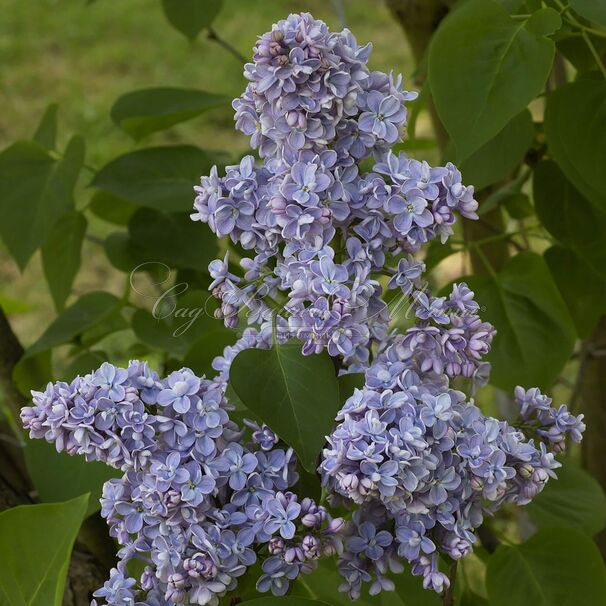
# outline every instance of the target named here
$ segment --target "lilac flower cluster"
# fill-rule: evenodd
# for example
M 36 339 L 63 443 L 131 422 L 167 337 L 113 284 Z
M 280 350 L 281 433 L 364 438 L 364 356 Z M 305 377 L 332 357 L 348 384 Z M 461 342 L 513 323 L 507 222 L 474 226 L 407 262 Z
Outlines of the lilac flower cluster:
M 456 214 L 476 219 L 473 188 L 462 185 L 460 172 L 451 164 L 437 168 L 391 151 L 406 127 L 406 102 L 416 96 L 403 90 L 401 79 L 367 69 L 370 46 L 360 47 L 350 32 L 330 33 L 325 24 L 306 14 L 289 16 L 260 38 L 244 71 L 250 85 L 234 103 L 237 127 L 250 137 L 262 164 L 249 155 L 220 178 L 215 167 L 197 189 L 193 219 L 206 222 L 218 237 L 229 237 L 242 272 L 229 262 L 229 254 L 210 263 L 211 290 L 221 303 L 216 315 L 233 328 L 244 315 L 249 325 L 238 341 L 212 362 L 218 374 L 212 381 L 183 368 L 162 380 L 141 361 L 122 369 L 106 364 L 92 374 L 33 393 L 33 406 L 22 409 L 22 421 L 32 437 L 54 442 L 58 450 L 110 464 L 125 474 L 104 484 L 101 511 L 120 546 L 118 564 L 96 596 L 110 606 L 216 605 L 257 562 L 262 570 L 256 589 L 284 596 L 295 577 L 313 571 L 320 557 L 337 555 L 343 590 L 355 600 L 367 584 L 372 595 L 395 588 L 390 574 L 401 572 L 405 560 L 427 588 L 442 593 L 451 582 L 439 568 L 440 553 L 458 561 L 472 550 L 478 526 L 504 503 L 524 505 L 539 493 L 559 465 L 554 456 L 564 449 L 567 438 L 580 442 L 584 421 L 536 390 L 515 389 L 520 419 L 512 424 L 483 415 L 472 399 L 477 387 L 487 384 L 490 365 L 485 361 L 495 330 L 480 318 L 474 294 L 464 283 L 454 284 L 448 296 L 432 296 L 421 279 L 426 267 L 415 255 L 426 242 L 451 235 Z M 352 508 L 350 519 L 333 518 L 324 506 L 292 492 L 298 480 L 295 454 L 263 421 L 245 420 L 240 427 L 230 418 L 226 392 L 232 360 L 246 348 L 266 348 L 294 337 L 300 340 L 306 356 L 327 350 L 343 373 L 365 371 L 365 384 L 346 401 L 327 440 L 318 470 L 329 504 Z M 399 335 L 389 329 L 395 316 L 401 319 L 404 303 L 412 325 Z M 126 564 L 135 558 L 147 564 L 140 578 L 130 576 Z M 383 299 L 385 288 L 397 291 L 388 306 Z M 369 173 L 360 168 L 372 156 L 375 165 Z M 472 398 L 454 387 L 469 384 Z
M 68 383 L 49 384 L 45 392 L 33 392 L 33 406 L 22 409 L 22 421 L 32 437 L 54 442 L 58 450 L 107 463 L 126 472 L 121 478 L 106 481 L 100 503 L 112 535 L 120 545 L 118 566 L 95 596 L 110 606 L 129 604 L 152 606 L 171 606 L 184 603 L 215 606 L 223 594 L 234 589 L 242 575 L 260 559 L 262 572 L 256 588 L 283 596 L 293 578 L 312 571 L 321 555 L 332 555 L 341 549 L 342 519 L 333 519 L 326 509 L 307 497 L 301 500 L 290 490 L 298 480 L 295 455 L 290 448 L 280 446 L 278 437 L 268 428 L 246 420 L 252 435 L 230 420 L 224 395 L 225 381 L 201 379 L 185 368 L 162 380 L 144 364 L 134 361 L 124 370 L 105 363 L 97 371 Z M 143 560 L 147 565 L 139 579 L 131 578 L 126 567 L 131 559 Z
M 370 344 L 383 340 L 390 318 L 382 297 L 381 273 L 396 276 L 396 270 L 385 269 L 385 265 L 396 264 L 437 236 L 444 240 L 451 234 L 456 211 L 468 218 L 476 218 L 473 188 L 462 185 L 460 172 L 451 164 L 437 168 L 389 150 L 402 135 L 407 121 L 405 103 L 417 96 L 402 89 L 402 80 L 367 68 L 370 46 L 359 47 L 351 32 L 330 33 L 325 24 L 304 13 L 281 21 L 255 45 L 254 62 L 246 65 L 245 74 L 250 82 L 243 96 L 234 102 L 237 127 L 251 137 L 251 145 L 258 150 L 263 164 L 256 165 L 253 156 L 247 156 L 237 165 L 227 167 L 225 177 L 219 177 L 215 167 L 197 189 L 193 219 L 206 222 L 218 236 L 225 236 L 255 255 L 239 260 L 245 276 L 239 277 L 229 270 L 227 258 L 210 263 L 213 294 L 222 302 L 218 315 L 230 326 L 236 326 L 240 310 L 245 309 L 248 323 L 264 327 L 274 315 L 280 331 L 302 340 L 305 355 L 327 349 L 330 355 L 343 357 L 347 364 L 368 364 Z M 362 172 L 360 162 L 373 155 L 376 161 L 372 172 Z
M 493 513 L 504 502 L 524 505 L 540 492 L 559 464 L 553 454 L 562 450 L 567 434 L 578 443 L 584 428 L 581 417 L 572 416 L 564 406 L 556 410 L 549 406 L 550 400 L 535 389 L 526 392 L 518 387 L 516 393 L 522 413 L 519 427 L 486 416 L 461 392 L 449 387 L 447 376 L 432 371 L 420 374 L 394 356 L 401 343 L 390 345 L 367 370 L 365 387 L 354 392 L 337 416 L 338 425 L 329 437 L 320 469 L 325 483 L 336 502 L 343 500 L 357 505 L 344 552 L 339 559 L 339 569 L 345 580 L 341 588 L 353 598 L 360 596 L 362 583 L 370 582 L 370 594 L 393 587 L 385 573 L 401 570 L 400 558 L 411 562 L 413 574 L 422 575 L 424 587 L 440 592 L 449 585 L 449 578 L 438 569 L 438 554 L 443 553 L 456 560 L 469 553 L 476 539 L 474 532 L 482 523 L 485 513 Z

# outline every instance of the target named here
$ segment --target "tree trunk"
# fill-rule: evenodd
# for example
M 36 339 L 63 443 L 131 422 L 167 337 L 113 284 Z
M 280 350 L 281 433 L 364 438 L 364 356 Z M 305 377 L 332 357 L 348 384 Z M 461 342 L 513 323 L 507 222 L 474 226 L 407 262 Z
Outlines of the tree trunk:
M 596 478 L 606 492 L 606 339 L 606 316 L 602 316 L 592 336 L 584 345 L 584 356 L 581 362 L 579 382 L 580 412 L 585 414 L 585 422 L 587 427 L 582 444 L 582 457 L 584 468 Z M 606 560 L 606 529 L 596 537 L 596 542 Z

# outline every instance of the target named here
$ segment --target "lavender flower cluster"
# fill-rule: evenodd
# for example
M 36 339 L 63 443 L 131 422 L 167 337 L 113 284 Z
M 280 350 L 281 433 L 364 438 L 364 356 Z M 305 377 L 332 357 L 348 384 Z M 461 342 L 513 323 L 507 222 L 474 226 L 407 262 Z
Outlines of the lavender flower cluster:
M 402 570 L 400 559 L 409 561 L 413 574 L 423 575 L 423 585 L 438 592 L 449 586 L 449 578 L 439 570 L 439 553 L 457 560 L 471 552 L 476 539 L 474 532 L 483 522 L 485 513 L 494 513 L 503 502 L 524 505 L 539 493 L 559 465 L 554 454 L 562 449 L 567 435 L 578 442 L 584 429 L 581 417 L 575 417 L 563 406 L 556 410 L 549 406 L 550 400 L 535 389 L 526 392 L 518 386 L 516 393 L 522 412 L 522 423 L 518 426 L 486 416 L 460 391 L 451 388 L 445 375 L 419 373 L 399 360 L 398 344 L 389 345 L 367 372 L 365 387 L 351 395 L 337 417 L 338 425 L 329 437 L 320 469 L 325 483 L 337 502 L 343 500 L 358 505 L 348 532 L 345 550 L 339 559 L 338 567 L 345 580 L 341 588 L 354 599 L 359 597 L 363 583 L 371 583 L 370 594 L 394 587 L 385 572 Z M 527 427 L 524 409 L 538 412 L 534 428 Z
M 251 137 L 251 146 L 258 149 L 262 164 L 256 165 L 253 156 L 245 156 L 239 165 L 228 166 L 224 177 L 219 177 L 215 167 L 197 189 L 193 219 L 207 222 L 217 236 L 226 236 L 254 256 L 242 258 L 243 279 L 229 271 L 228 258 L 211 262 L 212 292 L 222 302 L 218 314 L 228 326 L 236 326 L 241 309 L 246 311 L 248 322 L 263 327 L 274 317 L 280 330 L 303 341 L 303 352 L 310 355 L 326 348 L 331 356 L 343 356 L 347 364 L 367 365 L 371 344 L 383 341 L 390 317 L 382 297 L 381 273 L 396 277 L 397 269 L 385 269 L 386 263 L 394 265 L 437 236 L 444 240 L 451 234 L 456 212 L 470 218 L 476 218 L 473 188 L 462 185 L 460 172 L 451 164 L 437 168 L 389 150 L 402 136 L 406 123 L 406 103 L 417 95 L 403 90 L 401 77 L 369 71 L 367 64 L 371 46 L 359 47 L 351 32 L 331 33 L 324 23 L 304 14 L 289 16 L 260 38 L 254 50 L 254 62 L 246 65 L 245 74 L 250 82 L 243 96 L 234 102 L 237 127 Z M 359 162 L 374 156 L 374 170 L 363 173 Z
M 68 383 L 49 384 L 45 392 L 33 392 L 33 406 L 22 408 L 22 421 L 32 437 L 54 442 L 58 451 L 85 456 L 87 460 L 103 461 L 125 472 L 122 477 L 104 483 L 101 514 L 107 519 L 111 535 L 120 544 L 119 563 L 104 586 L 93 595 L 109 605 L 171 606 L 184 603 L 216 606 L 220 597 L 237 586 L 238 580 L 260 557 L 262 573 L 257 582 L 257 590 L 283 596 L 293 578 L 312 571 L 321 555 L 331 555 L 340 550 L 344 522 L 307 497 L 300 500 L 290 489 L 297 483 L 296 457 L 291 448 L 281 447 L 277 436 L 268 428 L 247 420 L 248 427 L 240 428 L 229 418 L 224 381 L 198 378 L 188 369 L 177 370 L 162 380 L 143 363 L 134 361 L 124 370 L 105 362 L 97 371 Z M 128 563 L 135 558 L 147 564 L 138 580 L 128 574 Z
M 73 382 L 50 384 L 21 415 L 32 437 L 54 442 L 58 450 L 109 463 L 125 474 L 104 484 L 102 512 L 120 546 L 119 563 L 104 586 L 94 594 L 108 605 L 169 606 L 188 603 L 214 606 L 257 561 L 262 566 L 256 589 L 284 596 L 295 577 L 313 571 L 320 557 L 337 555 L 343 590 L 355 600 L 367 583 L 372 595 L 395 588 L 389 574 L 400 572 L 406 560 L 425 587 L 442 593 L 450 581 L 439 568 L 440 553 L 457 561 L 472 550 L 478 526 L 504 503 L 524 505 L 539 493 L 559 465 L 554 456 L 564 450 L 567 437 L 580 442 L 584 421 L 536 390 L 515 389 L 520 419 L 512 424 L 485 416 L 474 403 L 475 389 L 487 383 L 490 368 L 485 359 L 496 331 L 481 319 L 474 295 L 464 283 L 454 284 L 448 296 L 431 296 L 422 280 L 425 266 L 415 255 L 427 241 L 449 238 L 457 214 L 476 219 L 472 187 L 463 186 L 460 173 L 451 163 L 438 169 L 389 150 L 406 128 L 406 103 L 415 96 L 403 90 L 401 79 L 367 69 L 370 46 L 359 47 L 349 30 L 331 34 L 324 23 L 306 14 L 290 16 L 260 38 L 244 73 L 250 82 L 243 96 L 234 102 L 237 127 L 250 137 L 262 163 L 248 156 L 220 178 L 215 167 L 197 189 L 193 219 L 207 222 L 218 237 L 228 236 L 243 272 L 231 266 L 228 255 L 210 263 L 211 289 L 221 303 L 217 315 L 233 328 L 244 315 L 250 327 L 212 363 L 218 374 L 212 381 L 183 368 L 162 380 L 141 361 L 121 370 L 109 364 Z M 327 440 L 318 469 L 329 504 L 351 508 L 347 520 L 332 517 L 326 507 L 292 492 L 298 480 L 295 453 L 268 427 L 246 419 L 241 428 L 231 418 L 225 394 L 232 360 L 245 348 L 266 348 L 295 336 L 307 356 L 326 349 L 344 373 L 365 371 L 365 384 L 346 401 Z M 382 299 L 385 289 L 395 290 L 397 306 L 404 302 L 414 319 L 401 335 L 389 329 L 397 310 Z M 135 558 L 147 564 L 139 579 L 129 575 L 127 563 Z M 364 173 L 360 164 L 373 156 L 374 169 Z M 469 383 L 471 397 L 456 388 Z

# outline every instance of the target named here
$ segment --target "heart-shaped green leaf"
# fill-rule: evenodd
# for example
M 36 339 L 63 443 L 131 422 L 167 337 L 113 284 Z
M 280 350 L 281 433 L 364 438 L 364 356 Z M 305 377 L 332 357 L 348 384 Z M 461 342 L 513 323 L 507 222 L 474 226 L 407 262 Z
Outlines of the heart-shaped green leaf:
M 490 606 L 559 606 L 598 605 L 606 603 L 606 573 L 600 553 L 592 540 L 580 531 L 569 528 L 553 528 L 540 531 L 525 543 L 515 546 L 500 546 L 488 562 L 487 585 Z
M 0 603 L 7 606 L 60 606 L 63 602 L 63 593 L 73 544 L 87 509 L 88 495 L 84 495 L 70 501 L 52 504 L 18 506 L 0 513 Z
M 303 466 L 310 472 L 316 471 L 318 456 L 325 441 L 325 437 L 331 430 L 339 406 L 339 386 L 335 374 L 334 366 L 327 353 L 305 356 L 301 352 L 301 343 L 290 342 L 283 345 L 276 345 L 269 350 L 247 349 L 237 355 L 230 369 L 230 385 L 243 404 L 254 413 L 296 451 Z
M 492 0 L 469 0 L 452 11 L 443 21 L 431 42 L 428 67 L 431 90 L 439 115 L 455 144 L 459 162 L 464 160 L 495 136 L 541 92 L 550 71 L 555 49 L 553 42 L 546 37 L 560 26 L 561 21 L 556 11 L 549 8 L 539 10 L 526 20 L 513 20 L 499 3 Z
M 580 80 L 561 87 L 547 97 L 544 126 L 546 139 L 551 153 L 569 180 L 587 199 L 604 212 L 606 212 L 606 182 L 603 178 L 603 168 L 606 164 L 606 138 L 602 136 L 606 122 L 606 82 L 602 80 Z
M 493 324 L 497 329 L 489 359 L 493 363 L 491 383 L 510 392 L 517 385 L 537 385 L 544 389 L 549 388 L 560 372 L 573 351 L 576 333 L 567 308 L 542 257 L 534 253 L 523 252 L 510 259 L 501 272 L 493 276 L 471 276 L 463 279 L 476 294 L 476 298 L 482 307 L 482 317 Z
M 191 119 L 210 109 L 229 104 L 229 98 L 197 90 L 166 87 L 139 90 L 122 95 L 111 108 L 111 119 L 121 128 L 135 139 L 138 140 L 151 133 L 169 128 L 174 125 Z

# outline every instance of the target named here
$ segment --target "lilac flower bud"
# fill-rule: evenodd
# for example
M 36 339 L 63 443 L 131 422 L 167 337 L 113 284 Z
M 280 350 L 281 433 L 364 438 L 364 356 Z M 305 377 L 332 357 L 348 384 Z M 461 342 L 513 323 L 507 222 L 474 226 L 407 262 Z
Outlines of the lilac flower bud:
M 320 543 L 318 539 L 312 535 L 305 535 L 302 540 L 301 546 L 303 553 L 307 559 L 317 559 L 320 555 Z
M 304 551 L 301 547 L 297 546 L 287 547 L 284 553 L 284 560 L 288 563 L 298 562 L 302 562 L 305 560 L 305 556 Z
M 335 518 L 330 521 L 326 532 L 330 534 L 339 534 L 345 530 L 346 526 L 346 521 L 342 518 Z
M 317 514 L 308 513 L 302 517 L 301 522 L 304 526 L 308 528 L 312 528 L 318 526 L 322 522 Z
M 275 555 L 281 554 L 284 550 L 284 540 L 280 537 L 272 537 L 268 543 L 268 549 L 270 554 Z
M 165 596 L 166 600 L 176 603 L 180 603 L 184 602 L 186 595 L 186 577 L 178 572 L 169 576 Z

